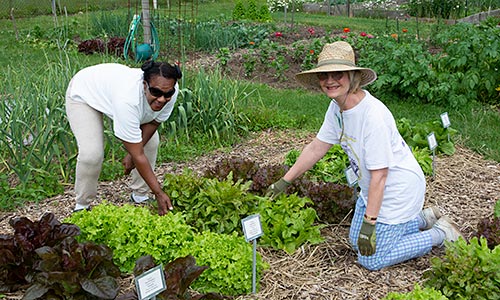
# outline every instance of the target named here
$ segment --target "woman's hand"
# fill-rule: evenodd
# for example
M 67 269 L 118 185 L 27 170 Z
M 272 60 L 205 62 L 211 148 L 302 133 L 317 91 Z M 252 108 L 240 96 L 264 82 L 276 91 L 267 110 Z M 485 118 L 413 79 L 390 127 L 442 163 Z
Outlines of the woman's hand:
M 131 171 L 135 168 L 135 165 L 133 161 L 132 157 L 128 152 L 127 155 L 123 158 L 122 163 L 122 164 L 124 168 L 124 173 L 125 175 L 129 175 Z
M 162 192 L 160 194 L 156 195 L 156 198 L 158 206 L 158 213 L 161 217 L 162 216 L 168 213 L 168 211 L 173 210 L 173 207 L 171 201 L 169 197 L 166 193 Z

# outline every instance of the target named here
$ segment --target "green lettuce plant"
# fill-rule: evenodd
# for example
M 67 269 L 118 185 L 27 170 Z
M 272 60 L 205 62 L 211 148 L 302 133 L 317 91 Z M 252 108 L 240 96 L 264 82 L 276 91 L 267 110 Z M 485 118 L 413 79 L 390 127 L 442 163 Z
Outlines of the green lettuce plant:
M 448 298 L 444 296 L 441 292 L 432 288 L 427 287 L 423 288 L 417 283 L 415 283 L 413 291 L 406 293 L 390 292 L 387 296 L 382 299 L 385 300 L 448 300 Z
M 462 237 L 457 241 L 452 243 L 446 242 L 446 253 L 444 257 L 435 257 L 431 258 L 431 269 L 424 273 L 424 278 L 426 278 L 425 286 L 434 288 L 450 299 L 500 299 L 500 287 L 499 283 L 500 273 L 500 246 L 489 250 L 487 240 L 482 238 L 473 237 L 468 244 Z

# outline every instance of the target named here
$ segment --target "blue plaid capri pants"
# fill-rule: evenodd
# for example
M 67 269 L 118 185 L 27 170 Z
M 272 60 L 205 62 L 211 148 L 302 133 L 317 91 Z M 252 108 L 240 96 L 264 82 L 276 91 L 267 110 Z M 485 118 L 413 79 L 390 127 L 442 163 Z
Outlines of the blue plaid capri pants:
M 374 255 L 370 256 L 362 256 L 359 252 L 357 245 L 358 237 L 365 213 L 366 207 L 361 197 L 357 200 L 353 218 L 351 224 L 349 236 L 351 244 L 358 255 L 358 262 L 364 267 L 370 270 L 376 270 L 424 255 L 431 251 L 432 247 L 432 241 L 430 233 L 424 231 L 420 231 L 418 227 L 418 220 L 416 219 L 400 224 L 393 225 L 376 222 L 376 251 Z

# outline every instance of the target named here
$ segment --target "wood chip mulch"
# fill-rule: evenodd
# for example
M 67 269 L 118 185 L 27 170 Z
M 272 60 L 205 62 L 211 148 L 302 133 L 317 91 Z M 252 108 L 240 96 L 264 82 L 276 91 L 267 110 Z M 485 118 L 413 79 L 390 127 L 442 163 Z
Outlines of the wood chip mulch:
M 430 257 L 444 255 L 444 249 L 436 248 L 423 257 L 419 258 L 374 272 L 366 270 L 357 264 L 355 254 L 349 246 L 348 237 L 349 223 L 345 221 L 338 224 L 330 224 L 322 230 L 325 242 L 318 245 L 305 245 L 291 255 L 281 251 L 258 248 L 259 252 L 270 267 L 263 275 L 260 281 L 260 288 L 256 294 L 238 297 L 238 300 L 263 299 L 271 300 L 292 299 L 382 299 L 389 292 L 409 292 L 417 282 L 423 283 L 422 273 L 430 269 Z M 500 163 L 484 160 L 481 156 L 459 145 L 454 156 L 437 156 L 435 164 L 435 175 L 427 179 L 426 205 L 438 205 L 443 212 L 459 224 L 462 231 L 468 239 L 472 236 L 480 219 L 492 216 L 495 202 L 500 199 Z M 281 164 L 285 155 L 291 149 L 302 149 L 314 135 L 310 133 L 304 133 L 288 131 L 266 131 L 258 134 L 246 141 L 230 149 L 221 149 L 184 163 L 167 162 L 161 165 L 156 170 L 159 177 L 166 173 L 181 173 L 184 168 L 189 168 L 199 173 L 223 158 L 233 156 L 251 158 L 261 164 Z M 61 220 L 70 215 L 74 204 L 73 190 L 69 186 L 65 193 L 38 203 L 29 204 L 13 212 L 0 212 L 0 234 L 12 234 L 9 221 L 12 217 L 24 216 L 36 221 L 47 211 L 52 212 Z M 129 192 L 127 186 L 127 177 L 116 181 L 99 183 L 99 198 L 112 202 L 118 205 L 128 202 Z M 132 281 L 131 277 L 123 279 L 122 285 L 123 289 L 130 289 Z M 23 295 L 19 292 L 14 294 L 8 294 L 6 299 L 21 299 Z

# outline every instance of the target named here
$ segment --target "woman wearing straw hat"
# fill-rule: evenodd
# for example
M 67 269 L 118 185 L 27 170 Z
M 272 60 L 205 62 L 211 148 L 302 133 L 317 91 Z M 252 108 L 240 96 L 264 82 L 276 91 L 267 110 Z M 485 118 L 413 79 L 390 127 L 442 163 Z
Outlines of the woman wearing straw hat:
M 123 144 L 128 153 L 123 160 L 125 175 L 131 174 L 131 202 L 140 203 L 149 200 L 148 192 L 154 193 L 158 206 L 158 212 L 160 216 L 173 209 L 170 198 L 163 190 L 153 170 L 155 165 L 159 143 L 158 126 L 169 118 L 178 94 L 178 80 L 183 76 L 178 66 L 160 62 L 148 61 L 142 65 L 141 69 L 114 63 L 99 64 L 82 69 L 71 79 L 66 94 L 66 111 L 69 122 L 78 144 L 75 185 L 76 203 L 74 211 L 89 210 L 91 202 L 96 198 L 98 180 L 104 156 L 104 134 L 103 115 L 109 116 L 113 123 L 113 133 Z
M 433 246 L 442 246 L 445 240 L 456 241 L 461 234 L 456 225 L 448 218 L 442 215 L 437 207 L 423 208 L 426 184 L 424 174 L 409 148 L 397 130 L 396 123 L 391 113 L 384 104 L 362 88 L 376 80 L 376 73 L 371 69 L 356 66 L 354 52 L 351 46 L 342 40 L 331 44 L 326 44 L 319 55 L 317 68 L 296 74 L 296 79 L 306 87 L 322 91 L 332 100 L 326 113 L 323 124 L 316 137 L 303 150 L 296 162 L 280 180 L 270 186 L 268 190 L 272 197 L 283 192 L 290 183 L 308 170 L 327 153 L 333 144 L 340 144 L 349 157 L 350 167 L 346 172 L 360 186 L 360 193 L 352 220 L 349 237 L 353 248 L 358 254 L 358 260 L 361 265 L 370 270 L 378 270 L 428 253 Z

